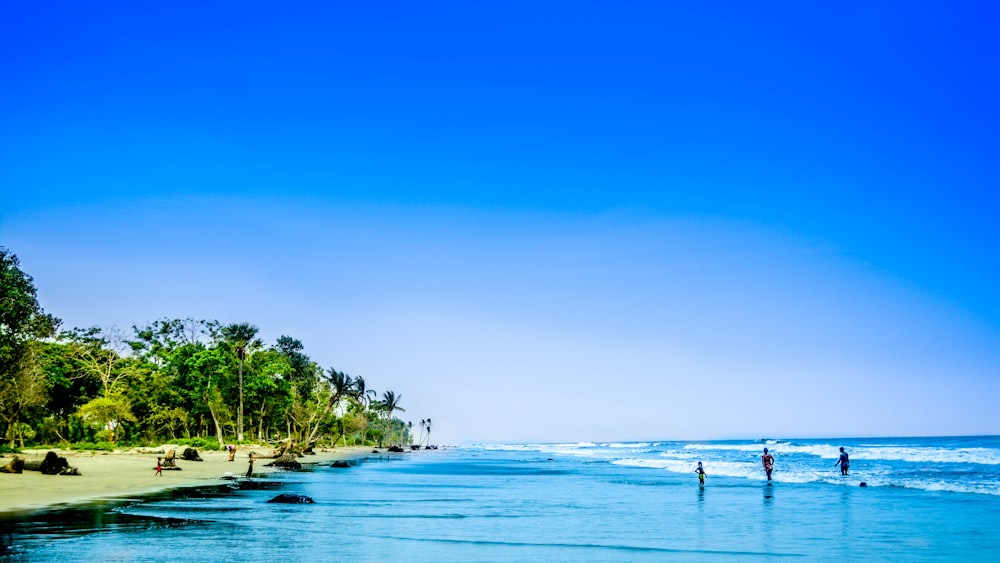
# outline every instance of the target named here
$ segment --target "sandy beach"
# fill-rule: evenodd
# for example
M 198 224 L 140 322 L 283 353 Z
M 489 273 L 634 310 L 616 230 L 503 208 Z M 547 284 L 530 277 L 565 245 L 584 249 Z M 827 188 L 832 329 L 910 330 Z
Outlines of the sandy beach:
M 250 451 L 257 456 L 269 455 L 273 451 L 269 447 L 240 448 L 233 463 L 228 461 L 228 454 L 223 451 L 199 451 L 201 462 L 178 459 L 185 447 L 165 445 L 161 447 L 111 452 L 53 450 L 81 472 L 78 476 L 46 475 L 36 471 L 25 471 L 20 474 L 0 473 L 0 515 L 27 512 L 104 499 L 119 499 L 173 488 L 205 485 L 224 482 L 228 475 L 246 475 Z M 360 457 L 370 451 L 371 447 L 351 447 L 319 450 L 315 454 L 298 459 L 302 464 L 323 463 Z M 178 457 L 176 464 L 181 470 L 164 470 L 161 477 L 155 475 L 156 460 L 171 448 L 176 449 Z M 272 459 L 257 459 L 254 464 L 254 474 L 263 474 L 281 470 L 266 466 Z M 27 459 L 42 459 L 48 450 L 25 450 L 21 455 Z M 13 459 L 12 453 L 0 457 L 0 466 L 5 465 Z

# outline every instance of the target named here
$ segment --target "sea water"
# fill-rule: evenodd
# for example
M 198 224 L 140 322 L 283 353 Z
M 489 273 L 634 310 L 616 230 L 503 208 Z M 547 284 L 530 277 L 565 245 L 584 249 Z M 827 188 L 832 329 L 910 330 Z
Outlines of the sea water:
M 307 560 L 312 561 L 747 561 L 797 558 L 803 560 L 1000 561 L 1000 437 L 812 440 L 472 445 L 397 454 L 370 454 L 347 468 L 321 466 L 217 486 L 186 489 L 144 498 L 102 503 L 0 520 L 0 554 L 9 561 Z M 314 504 L 275 504 L 266 502 L 281 492 L 312 497 Z M 764 446 L 776 457 L 772 483 L 767 482 L 759 461 Z M 835 466 L 842 445 L 851 456 L 849 476 L 842 476 Z M 701 460 L 708 476 L 702 488 L 693 470 Z

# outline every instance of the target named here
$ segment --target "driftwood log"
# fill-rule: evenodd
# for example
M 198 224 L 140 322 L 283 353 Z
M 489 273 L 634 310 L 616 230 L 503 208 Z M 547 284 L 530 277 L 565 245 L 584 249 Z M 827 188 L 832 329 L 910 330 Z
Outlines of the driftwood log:
M 274 449 L 271 453 L 263 455 L 255 455 L 259 458 L 278 459 L 290 455 L 294 457 L 302 457 L 307 453 L 312 454 L 311 447 L 304 450 L 293 442 L 283 442 L 278 448 Z
M 24 465 L 24 458 L 19 456 L 15 456 L 11 461 L 0 468 L 0 472 L 7 473 L 18 474 L 22 473 Z
M 163 469 L 168 469 L 176 467 L 175 453 L 175 449 L 170 449 L 162 460 L 161 465 Z
M 22 466 L 22 470 L 37 471 L 47 475 L 80 475 L 79 471 L 75 468 L 71 467 L 65 457 L 60 457 L 55 452 L 49 451 L 42 460 L 34 459 L 24 459 Z
M 295 454 L 285 454 L 275 460 L 267 465 L 277 467 L 284 469 L 301 469 L 302 465 L 297 460 Z

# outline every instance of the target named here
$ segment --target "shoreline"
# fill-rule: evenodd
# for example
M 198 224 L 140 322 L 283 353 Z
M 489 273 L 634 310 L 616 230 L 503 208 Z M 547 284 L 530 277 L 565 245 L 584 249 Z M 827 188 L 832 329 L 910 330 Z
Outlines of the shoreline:
M 255 454 L 254 475 L 267 474 L 283 470 L 265 465 L 273 459 L 259 457 L 270 453 L 271 447 L 243 447 L 239 449 L 233 462 L 228 462 L 228 453 L 224 451 L 198 451 L 203 461 L 188 461 L 178 458 L 176 463 L 180 470 L 164 470 L 161 477 L 155 475 L 156 459 L 173 447 L 179 456 L 185 447 L 166 444 L 162 447 L 109 452 L 52 449 L 80 471 L 80 475 L 45 475 L 36 471 L 25 471 L 20 474 L 0 473 L 0 518 L 23 515 L 48 510 L 66 508 L 74 505 L 104 500 L 117 500 L 179 488 L 223 484 L 230 481 L 233 476 L 242 477 L 247 472 L 249 453 Z M 315 454 L 299 458 L 300 463 L 307 465 L 360 458 L 371 452 L 372 447 L 352 446 L 348 447 L 317 450 Z M 49 450 L 25 450 L 20 456 L 30 459 L 42 458 Z M 4 465 L 13 459 L 15 454 L 0 456 L 0 465 Z

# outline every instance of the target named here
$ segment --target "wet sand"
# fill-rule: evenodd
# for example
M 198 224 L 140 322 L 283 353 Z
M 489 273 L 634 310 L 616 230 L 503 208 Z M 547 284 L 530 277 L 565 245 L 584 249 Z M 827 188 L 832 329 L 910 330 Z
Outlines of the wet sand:
M 255 453 L 254 474 L 266 474 L 278 469 L 265 466 L 274 460 L 258 457 L 273 452 L 269 447 L 249 447 L 238 449 L 234 462 L 228 462 L 228 453 L 223 451 L 199 451 L 202 462 L 180 460 L 184 446 L 162 446 L 164 447 L 111 452 L 83 452 L 64 450 L 54 450 L 58 455 L 66 457 L 71 467 L 76 467 L 81 475 L 44 475 L 36 471 L 25 471 L 20 474 L 0 473 L 0 516 L 59 507 L 102 499 L 121 499 L 173 488 L 224 483 L 227 476 L 244 476 L 248 468 L 249 452 Z M 371 451 L 371 447 L 350 447 L 321 450 L 317 450 L 316 454 L 298 458 L 302 464 L 322 463 L 357 458 Z M 163 457 L 169 448 L 175 448 L 177 456 L 176 464 L 181 470 L 164 470 L 161 477 L 155 474 L 157 457 Z M 20 455 L 28 459 L 42 459 L 48 450 L 27 450 Z M 14 459 L 12 453 L 0 457 L 0 467 Z

